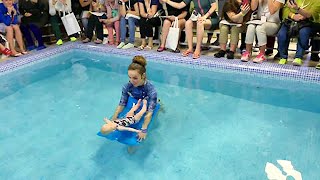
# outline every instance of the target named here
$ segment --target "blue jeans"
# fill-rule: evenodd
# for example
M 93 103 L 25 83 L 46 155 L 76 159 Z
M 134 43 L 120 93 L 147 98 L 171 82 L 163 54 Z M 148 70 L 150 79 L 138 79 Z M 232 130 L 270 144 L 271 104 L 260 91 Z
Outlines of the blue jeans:
M 289 27 L 284 24 L 283 23 L 278 33 L 278 48 L 280 56 L 280 58 L 288 59 L 288 51 L 290 40 L 290 38 L 288 34 Z M 304 27 L 299 30 L 299 32 L 297 46 L 296 55 L 295 53 L 295 58 L 302 58 L 304 54 L 304 51 L 308 49 L 309 47 L 309 39 L 311 32 L 311 27 Z
M 130 18 L 126 19 L 123 17 L 121 17 L 120 20 L 120 40 L 121 42 L 125 42 L 126 36 L 127 31 L 126 24 L 128 24 L 129 30 L 129 43 L 130 43 L 134 44 L 135 38 L 135 27 L 138 26 L 138 21 L 139 23 L 138 19 L 132 18 L 134 17 L 128 17 Z

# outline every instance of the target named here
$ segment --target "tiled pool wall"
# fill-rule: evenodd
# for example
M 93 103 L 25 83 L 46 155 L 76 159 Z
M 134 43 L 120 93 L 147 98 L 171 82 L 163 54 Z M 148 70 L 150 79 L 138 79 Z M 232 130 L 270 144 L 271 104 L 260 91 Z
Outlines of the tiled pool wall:
M 41 61 L 56 54 L 66 52 L 73 49 L 79 49 L 88 51 L 88 53 L 93 52 L 101 52 L 115 55 L 128 56 L 143 55 L 150 61 L 154 61 L 162 63 L 173 63 L 191 66 L 192 67 L 198 69 L 216 70 L 225 72 L 232 71 L 240 73 L 248 73 L 252 75 L 266 75 L 273 78 L 280 79 L 291 79 L 301 81 L 305 81 L 320 84 L 320 71 L 312 67 L 301 67 L 289 65 L 281 65 L 273 63 L 265 62 L 261 64 L 257 64 L 252 62 L 245 63 L 238 60 L 229 60 L 222 58 L 215 58 L 212 56 L 208 56 L 202 55 L 200 59 L 194 60 L 190 57 L 184 57 L 177 53 L 167 52 L 163 52 L 159 53 L 154 50 L 150 51 L 138 51 L 135 48 L 126 50 L 118 49 L 114 46 L 104 45 L 84 44 L 80 42 L 73 43 L 69 42 L 61 46 L 56 46 L 47 48 L 38 52 L 33 53 L 33 52 L 27 55 L 8 60 L 0 63 L 0 74 L 6 72 L 10 71 L 23 66 L 30 65 L 35 62 Z

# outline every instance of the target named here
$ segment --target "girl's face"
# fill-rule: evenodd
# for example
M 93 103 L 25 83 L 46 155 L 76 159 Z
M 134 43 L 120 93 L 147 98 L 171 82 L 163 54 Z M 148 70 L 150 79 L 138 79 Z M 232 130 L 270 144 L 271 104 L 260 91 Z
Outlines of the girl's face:
M 132 83 L 134 87 L 137 87 L 143 85 L 145 80 L 145 75 L 143 75 L 145 74 L 141 75 L 138 70 L 128 70 L 128 76 L 131 83 Z
M 13 4 L 13 0 L 3 0 L 3 5 L 4 3 L 5 7 L 11 7 Z

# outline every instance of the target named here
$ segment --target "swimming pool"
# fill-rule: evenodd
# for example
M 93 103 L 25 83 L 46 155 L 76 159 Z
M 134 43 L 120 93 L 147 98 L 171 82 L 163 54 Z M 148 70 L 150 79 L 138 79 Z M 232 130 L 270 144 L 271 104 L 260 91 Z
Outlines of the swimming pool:
M 162 57 L 141 52 L 148 57 L 148 77 L 157 87 L 163 107 L 153 124 L 147 140 L 135 154 L 129 156 L 124 145 L 96 136 L 104 116 L 111 116 L 118 102 L 122 85 L 127 81 L 126 69 L 134 52 L 129 50 L 120 55 L 115 55 L 119 50 L 109 49 L 106 55 L 98 51 L 106 51 L 95 47 L 78 45 L 76 48 L 67 46 L 45 52 L 41 62 L 37 61 L 21 68 L 8 68 L 11 63 L 5 64 L 7 69 L 0 75 L 0 175 L 1 179 L 162 179 L 268 179 L 264 171 L 266 163 L 270 162 L 278 166 L 276 160 L 282 159 L 291 160 L 294 168 L 302 173 L 303 179 L 317 179 L 319 175 L 320 158 L 317 154 L 320 144 L 320 136 L 317 132 L 320 127 L 320 104 L 318 74 L 307 79 L 301 79 L 295 75 L 288 79 L 281 76 L 275 79 L 274 74 L 258 75 L 249 64 L 247 72 L 241 72 L 231 63 L 225 68 L 213 68 L 194 63 L 180 64 L 180 59 L 171 54 L 170 59 L 176 59 L 170 63 L 165 53 Z M 290 72 L 295 70 L 287 68 Z M 24 60 L 18 62 L 23 64 Z

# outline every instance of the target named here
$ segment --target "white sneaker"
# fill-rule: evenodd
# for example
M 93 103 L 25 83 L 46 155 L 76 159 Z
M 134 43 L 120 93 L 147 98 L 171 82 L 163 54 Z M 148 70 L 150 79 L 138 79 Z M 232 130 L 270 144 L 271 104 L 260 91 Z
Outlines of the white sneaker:
M 134 44 L 130 43 L 126 44 L 126 45 L 121 48 L 123 49 L 127 49 L 134 48 Z
M 125 45 L 125 44 L 126 43 L 122 42 L 116 47 L 119 49 L 123 48 Z

